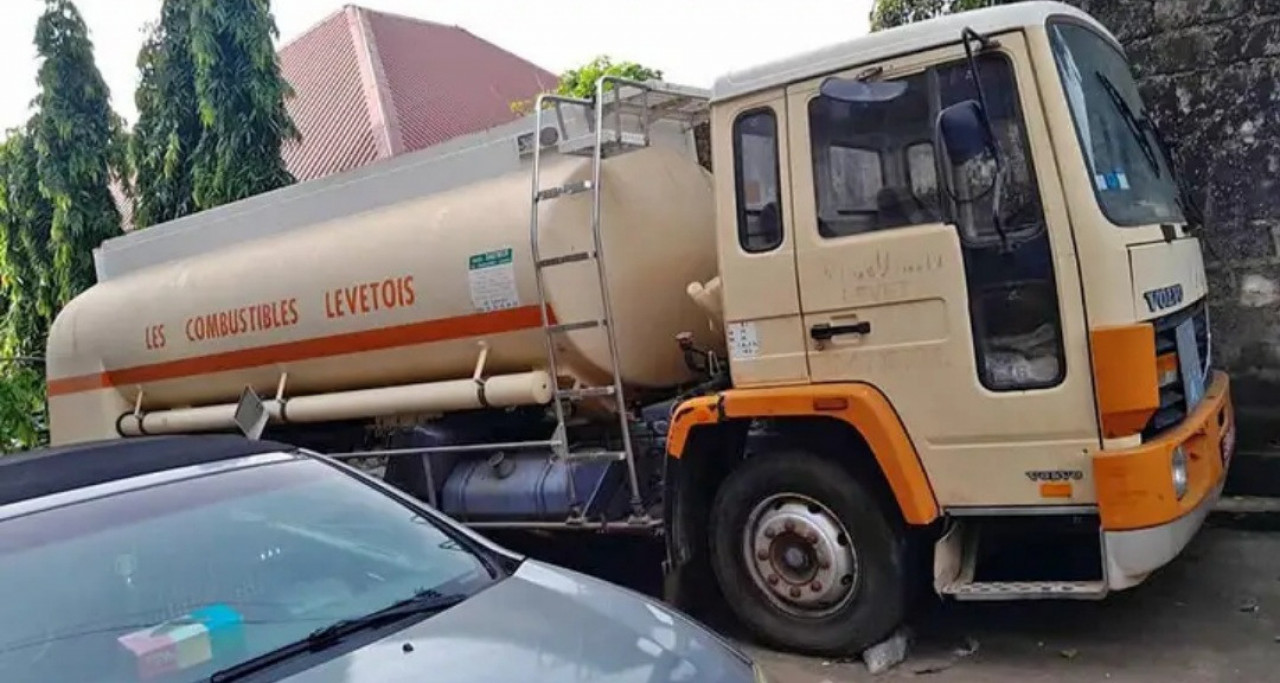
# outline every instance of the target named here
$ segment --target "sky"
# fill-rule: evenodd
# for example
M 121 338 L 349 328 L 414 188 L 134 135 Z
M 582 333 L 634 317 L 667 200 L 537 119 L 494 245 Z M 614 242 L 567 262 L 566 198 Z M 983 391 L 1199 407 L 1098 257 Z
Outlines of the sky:
M 719 74 L 866 34 L 871 0 L 542 0 L 358 0 L 361 6 L 459 26 L 555 73 L 583 64 L 598 54 L 608 54 L 616 60 L 632 60 L 663 71 L 667 81 L 707 88 Z M 131 124 L 137 119 L 132 95 L 137 81 L 136 57 L 143 40 L 143 26 L 159 17 L 160 0 L 75 0 L 89 28 L 97 63 L 111 91 L 113 108 Z M 28 118 L 30 101 L 37 95 L 34 27 L 44 0 L 0 0 L 0 101 L 0 130 L 20 125 Z M 271 0 L 281 42 L 288 42 L 346 4 L 343 0 Z

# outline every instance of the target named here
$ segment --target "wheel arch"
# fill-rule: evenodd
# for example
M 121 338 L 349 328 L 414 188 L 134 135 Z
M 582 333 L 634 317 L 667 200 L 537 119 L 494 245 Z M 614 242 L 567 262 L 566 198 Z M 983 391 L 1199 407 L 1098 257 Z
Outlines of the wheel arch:
M 754 420 L 767 419 L 778 428 L 778 435 L 794 444 L 807 446 L 857 471 L 872 463 L 879 479 L 887 489 L 903 521 L 914 526 L 926 526 L 939 518 L 940 508 L 919 457 L 897 413 L 882 392 L 865 382 L 754 389 L 736 389 L 693 399 L 676 408 L 667 437 L 668 469 L 680 472 L 667 480 L 668 494 L 681 495 L 681 483 L 692 484 L 715 469 L 723 468 L 726 458 L 740 457 L 750 423 Z M 856 444 L 845 458 L 836 445 L 846 438 Z M 868 453 L 872 458 L 857 457 Z

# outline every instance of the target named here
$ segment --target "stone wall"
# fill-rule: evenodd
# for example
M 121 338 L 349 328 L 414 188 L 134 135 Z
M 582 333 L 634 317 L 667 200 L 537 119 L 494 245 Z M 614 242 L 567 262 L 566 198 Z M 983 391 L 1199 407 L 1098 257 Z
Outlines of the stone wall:
M 1130 54 L 1152 115 L 1176 149 L 1181 171 L 1190 183 L 1205 214 L 1215 365 L 1231 371 L 1241 421 L 1240 446 L 1242 451 L 1280 451 L 1280 0 L 1071 0 L 1115 31 Z

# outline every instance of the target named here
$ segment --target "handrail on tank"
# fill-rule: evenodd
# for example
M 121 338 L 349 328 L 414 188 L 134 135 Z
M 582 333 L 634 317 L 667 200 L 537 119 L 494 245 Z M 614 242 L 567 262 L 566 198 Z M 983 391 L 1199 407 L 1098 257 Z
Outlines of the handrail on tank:
M 530 244 L 542 329 L 547 330 L 551 324 L 547 304 L 544 278 L 539 264 L 541 260 L 539 245 L 539 219 L 540 167 L 542 148 L 541 134 L 546 101 L 591 106 L 592 102 L 588 100 L 542 92 L 535 100 L 535 126 L 531 180 Z M 553 340 L 550 334 L 544 334 L 548 371 L 552 385 L 552 401 L 557 428 L 552 438 L 551 448 L 557 457 L 566 457 L 568 448 L 564 409 L 558 394 L 559 388 L 559 377 Z M 569 496 L 574 500 L 573 477 L 569 477 Z
M 616 105 L 615 113 L 621 129 L 620 119 L 627 98 L 621 88 L 626 87 L 634 88 L 640 91 L 641 101 L 639 108 L 642 113 L 647 134 L 654 122 L 668 117 L 672 112 L 663 108 L 662 104 L 654 104 L 649 96 L 668 96 L 677 101 L 682 100 L 701 103 L 700 111 L 709 107 L 710 93 L 660 80 L 640 81 L 619 76 L 607 75 L 599 79 L 614 84 L 615 97 L 613 103 L 606 103 L 605 106 Z
M 541 200 L 562 194 L 546 194 L 541 186 L 542 138 L 545 112 L 549 103 L 576 105 L 592 111 L 587 123 L 593 127 L 592 173 L 590 182 L 574 189 L 592 192 L 590 229 L 600 291 L 603 325 L 608 344 L 612 376 L 611 391 L 618 408 L 617 412 L 629 487 L 632 522 L 643 522 L 648 516 L 643 504 L 624 392 L 620 353 L 606 263 L 602 227 L 602 199 L 601 188 L 605 142 L 606 96 L 609 86 L 613 85 L 615 125 L 613 142 L 620 148 L 624 146 L 623 123 L 624 98 L 622 88 L 638 88 L 641 101 L 639 109 L 642 131 L 641 147 L 650 147 L 652 116 L 650 95 L 654 93 L 681 98 L 698 99 L 688 93 L 659 84 L 642 82 L 618 76 L 606 75 L 596 80 L 593 98 L 587 99 L 549 93 L 539 94 L 535 100 L 535 125 L 531 179 L 529 235 L 541 321 L 545 333 L 544 339 L 548 370 L 553 386 L 553 406 L 556 428 L 548 444 L 557 458 L 569 458 L 565 411 L 558 383 L 559 372 L 543 272 L 544 262 L 539 245 L 539 217 Z M 573 477 L 568 482 L 570 499 L 576 500 Z M 557 116 L 563 130 L 563 117 L 560 108 L 556 107 Z
M 615 106 L 615 138 L 621 143 L 623 129 L 622 116 L 622 94 L 620 87 L 624 85 L 639 88 L 642 94 L 642 106 L 641 129 L 645 146 L 650 145 L 649 96 L 653 89 L 644 83 L 621 77 L 605 75 L 596 80 L 596 95 L 600 114 L 597 118 L 597 129 L 603 129 L 603 105 L 605 88 L 608 83 L 614 83 L 615 102 L 620 106 Z
M 615 93 L 620 98 L 621 94 L 616 87 L 618 83 L 635 83 L 627 79 L 605 75 L 598 79 L 595 86 L 595 106 L 596 142 L 593 153 L 591 230 L 596 257 L 595 261 L 599 278 L 604 318 L 610 322 L 605 330 L 611 357 L 614 398 L 618 407 L 617 412 L 629 482 L 633 517 L 644 517 L 646 513 L 643 506 L 622 382 L 618 341 L 615 328 L 601 227 L 602 197 L 600 190 L 603 160 L 604 96 L 606 85 L 611 82 L 615 84 Z M 649 88 L 642 85 L 646 115 L 643 122 L 644 144 L 649 145 L 649 127 L 647 110 Z M 620 144 L 622 137 L 621 107 L 618 107 L 616 136 Z

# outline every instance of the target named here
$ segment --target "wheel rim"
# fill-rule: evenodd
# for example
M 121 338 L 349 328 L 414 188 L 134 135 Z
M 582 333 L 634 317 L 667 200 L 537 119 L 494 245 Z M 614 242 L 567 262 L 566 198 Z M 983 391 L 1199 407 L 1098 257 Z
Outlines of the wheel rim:
M 836 515 L 820 502 L 801 494 L 783 493 L 768 497 L 754 508 L 747 521 L 743 536 L 743 553 L 753 581 L 777 608 L 797 616 L 820 617 L 839 610 L 857 595 L 859 581 L 858 562 L 850 534 Z

